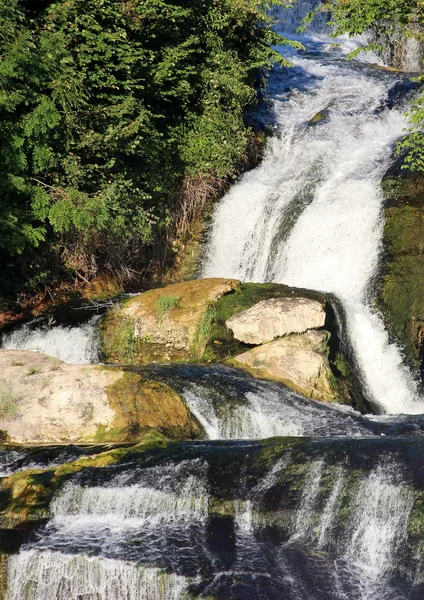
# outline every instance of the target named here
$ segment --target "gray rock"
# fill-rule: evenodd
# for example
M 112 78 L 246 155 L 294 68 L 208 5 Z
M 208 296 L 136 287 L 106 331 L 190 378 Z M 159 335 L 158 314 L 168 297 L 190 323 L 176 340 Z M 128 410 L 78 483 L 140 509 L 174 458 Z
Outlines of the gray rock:
M 249 308 L 233 316 L 226 321 L 226 326 L 231 329 L 236 339 L 245 343 L 255 345 L 264 344 L 280 337 L 295 333 L 303 333 L 311 329 L 316 329 L 324 326 L 326 314 L 321 302 L 301 297 L 299 298 L 274 298 L 262 301 Z

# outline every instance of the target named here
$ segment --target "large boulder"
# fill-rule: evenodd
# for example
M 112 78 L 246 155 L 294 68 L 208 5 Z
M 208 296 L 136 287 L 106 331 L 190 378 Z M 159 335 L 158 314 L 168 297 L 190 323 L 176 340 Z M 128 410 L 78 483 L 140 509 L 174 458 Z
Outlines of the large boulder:
M 358 381 L 345 353 L 341 332 L 342 323 L 335 315 L 335 299 L 322 293 L 275 284 L 254 284 L 225 279 L 206 279 L 191 281 L 145 292 L 110 310 L 103 319 L 101 330 L 105 362 L 124 364 L 138 364 L 180 362 L 201 362 L 232 363 L 233 359 L 249 351 L 251 346 L 312 330 L 320 340 L 324 335 L 326 342 L 322 348 L 306 346 L 302 350 L 310 355 L 303 363 L 307 370 L 303 376 L 292 374 L 292 364 L 300 350 L 296 345 L 276 344 L 275 351 L 281 350 L 277 374 L 275 365 L 266 370 L 252 369 L 246 361 L 239 361 L 239 366 L 259 376 L 283 381 L 297 391 L 309 397 L 347 403 L 366 410 Z M 309 363 L 314 363 L 320 353 L 321 374 L 316 377 L 317 364 L 313 375 Z M 322 334 L 315 330 L 325 327 L 327 333 Z M 327 378 L 327 385 L 322 381 Z
M 226 321 L 226 326 L 231 329 L 236 339 L 245 343 L 255 345 L 267 343 L 279 337 L 295 333 L 302 333 L 310 329 L 316 329 L 325 326 L 326 314 L 322 304 L 318 301 L 300 297 L 294 298 L 273 298 L 259 302 L 248 309 L 234 315 Z
M 16 443 L 61 443 L 125 441 L 136 441 L 144 430 L 155 428 L 174 438 L 183 439 L 201 436 L 200 428 L 179 395 L 165 384 L 147 379 L 137 373 L 120 368 L 89 365 L 71 365 L 36 352 L 3 349 L 0 353 L 0 429 L 5 440 Z
M 150 362 L 180 360 L 196 360 L 202 356 L 207 339 L 204 329 L 204 319 L 209 308 L 222 296 L 236 289 L 241 284 L 236 280 L 210 278 L 179 283 L 145 292 L 131 299 L 108 313 L 102 325 L 103 349 L 107 362 L 146 364 Z
M 283 382 L 296 391 L 310 398 L 327 402 L 340 401 L 340 396 L 331 384 L 332 376 L 327 354 L 329 332 L 321 331 L 309 331 L 302 334 L 286 336 L 266 344 L 258 346 L 244 353 L 233 358 L 232 364 L 247 371 L 256 376 Z

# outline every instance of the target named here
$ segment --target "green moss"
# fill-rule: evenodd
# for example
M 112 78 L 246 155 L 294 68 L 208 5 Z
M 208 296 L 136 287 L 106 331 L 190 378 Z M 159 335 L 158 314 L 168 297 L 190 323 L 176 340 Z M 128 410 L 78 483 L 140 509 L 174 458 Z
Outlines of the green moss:
M 344 377 L 349 377 L 351 372 L 350 369 L 349 365 L 343 353 L 339 351 L 340 352 L 337 352 L 334 360 L 333 363 L 336 368 L 343 378 Z
M 212 360 L 214 356 L 210 357 L 209 353 L 206 349 L 211 337 L 213 329 L 213 325 L 216 320 L 216 309 L 214 303 L 203 313 L 195 339 L 195 344 L 192 352 L 195 359 L 205 361 Z
M 423 540 L 424 536 L 424 492 L 419 492 L 415 491 L 415 500 L 414 505 L 409 517 L 408 526 L 408 533 L 410 537 L 413 537 L 421 541 Z
M 98 424 L 96 432 L 94 438 L 95 441 L 100 443 L 111 442 L 119 442 L 126 438 L 128 434 L 124 428 L 124 430 L 118 427 L 108 427 L 103 424 Z
M 128 364 L 126 365 L 136 364 L 138 351 L 139 341 L 134 337 L 135 327 L 135 319 L 123 314 L 121 307 L 117 307 L 108 312 L 101 322 L 100 329 L 102 352 L 105 361 L 110 363 L 119 364 Z
M 202 432 L 198 424 L 194 420 L 180 395 L 164 383 L 145 379 L 141 374 L 131 371 L 126 371 L 117 381 L 106 389 L 109 404 L 115 411 L 114 422 L 110 428 L 98 427 L 97 436 L 98 441 L 104 440 L 113 441 L 136 441 L 146 429 L 154 428 L 163 432 L 172 439 L 192 439 L 200 436 Z
M 424 179 L 420 174 L 414 175 L 406 173 L 391 173 L 383 180 L 383 191 L 386 200 L 385 211 L 386 220 L 383 237 L 385 253 L 379 282 L 377 299 L 384 316 L 385 322 L 391 336 L 400 344 L 410 365 L 416 368 L 420 365 L 424 336 Z

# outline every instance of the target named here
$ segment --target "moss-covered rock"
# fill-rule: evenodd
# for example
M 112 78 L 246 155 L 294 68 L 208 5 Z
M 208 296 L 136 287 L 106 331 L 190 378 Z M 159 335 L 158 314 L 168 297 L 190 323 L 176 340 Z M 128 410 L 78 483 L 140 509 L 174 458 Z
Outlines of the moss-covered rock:
M 180 396 L 166 384 L 148 380 L 140 374 L 127 371 L 125 368 L 88 365 L 70 365 L 36 352 L 13 350 L 0 351 L 0 429 L 9 441 L 19 443 L 49 443 L 129 441 L 137 441 L 143 430 L 153 427 L 176 439 L 192 439 L 201 435 L 201 429 Z
M 164 363 L 186 361 L 198 363 L 212 362 L 233 364 L 233 358 L 249 351 L 253 346 L 236 339 L 229 325 L 234 320 L 234 316 L 253 307 L 262 306 L 260 302 L 271 301 L 278 304 L 278 300 L 293 301 L 294 306 L 312 305 L 320 319 L 295 331 L 303 331 L 321 326 L 326 331 L 325 342 L 310 350 L 313 355 L 310 360 L 319 358 L 320 366 L 315 389 L 308 386 L 301 387 L 290 378 L 275 376 L 269 371 L 265 373 L 241 363 L 237 365 L 255 374 L 284 382 L 297 391 L 309 397 L 347 403 L 360 408 L 364 407 L 363 399 L 348 358 L 344 351 L 340 333 L 340 325 L 335 317 L 334 300 L 331 296 L 307 290 L 293 288 L 279 284 L 256 284 L 224 279 L 205 279 L 177 284 L 144 293 L 111 310 L 105 317 L 101 326 L 103 345 L 106 361 L 127 364 L 146 364 L 152 362 Z M 263 310 L 258 310 L 259 319 Z
M 103 352 L 107 362 L 125 364 L 146 364 L 150 362 L 177 361 L 190 361 L 197 360 L 203 355 L 205 342 L 202 332 L 202 325 L 204 316 L 217 299 L 237 288 L 239 281 L 229 279 L 202 279 L 178 283 L 162 288 L 150 290 L 135 297 L 108 312 L 101 325 Z
M 385 198 L 384 256 L 378 289 L 378 301 L 383 313 L 389 333 L 401 346 L 410 365 L 417 369 L 422 359 L 424 335 L 424 178 L 419 174 L 413 174 L 406 170 L 401 170 L 398 163 L 385 176 L 383 182 L 383 191 Z

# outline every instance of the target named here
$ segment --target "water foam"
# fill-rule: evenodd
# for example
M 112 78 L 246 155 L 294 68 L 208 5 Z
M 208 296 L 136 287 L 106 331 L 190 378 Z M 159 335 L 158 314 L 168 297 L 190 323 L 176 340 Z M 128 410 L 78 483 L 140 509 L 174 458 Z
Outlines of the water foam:
M 282 78 L 277 71 L 270 83 L 277 131 L 260 166 L 242 178 L 229 192 L 216 209 L 202 274 L 208 277 L 222 276 L 261 282 L 271 281 L 334 293 L 342 300 L 346 312 L 349 333 L 369 396 L 380 411 L 392 413 L 424 413 L 424 403 L 417 401 L 416 385 L 402 362 L 402 356 L 398 348 L 390 342 L 381 319 L 371 307 L 368 299 L 370 282 L 377 268 L 383 227 L 380 182 L 389 164 L 393 144 L 402 134 L 406 123 L 402 107 L 390 110 L 383 108 L 388 92 L 397 80 L 392 74 L 358 67 L 357 63 L 342 64 L 322 50 L 306 58 L 300 54 L 292 54 L 293 72 Z M 324 110 L 322 123 L 310 126 L 310 118 Z
M 70 364 L 89 364 L 98 363 L 100 359 L 100 351 L 98 335 L 98 322 L 101 317 L 96 315 L 83 325 L 73 326 L 54 326 L 44 325 L 38 328 L 32 323 L 25 324 L 10 333 L 2 335 L 1 349 L 25 350 L 41 352 Z
M 99 557 L 73 556 L 47 550 L 43 551 L 26 550 L 8 560 L 8 600 L 67 600 L 81 598 L 88 600 L 180 600 L 189 597 L 185 592 L 187 584 L 185 578 L 174 574 L 168 574 L 158 569 L 143 567 L 123 561 L 106 559 Z

